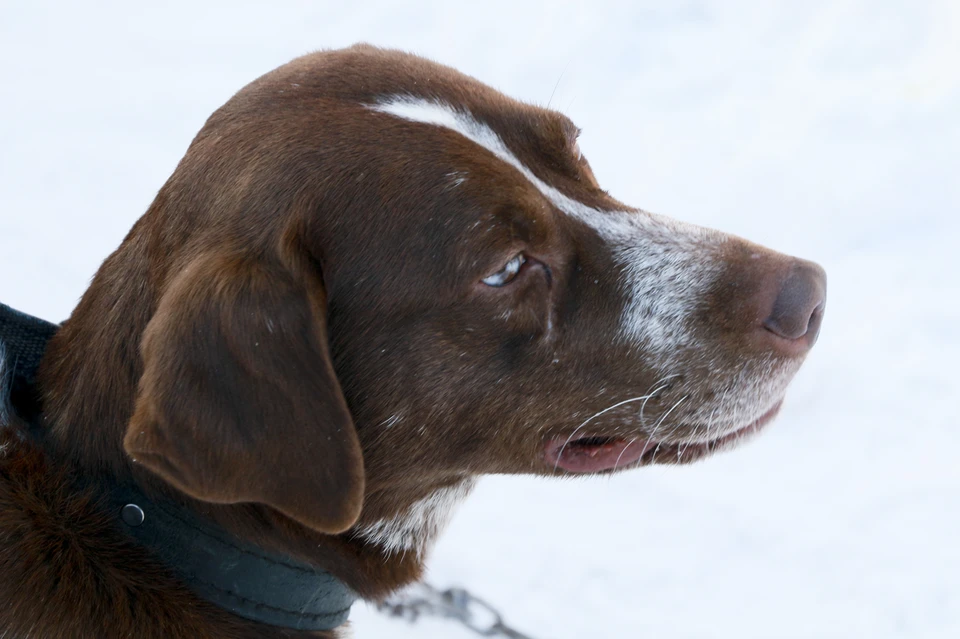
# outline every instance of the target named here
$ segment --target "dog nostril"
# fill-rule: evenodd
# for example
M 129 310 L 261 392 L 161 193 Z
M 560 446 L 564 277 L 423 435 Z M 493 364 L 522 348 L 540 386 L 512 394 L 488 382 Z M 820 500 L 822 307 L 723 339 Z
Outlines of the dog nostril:
M 798 262 L 794 267 L 784 283 L 775 300 L 771 314 L 763 323 L 765 328 L 780 337 L 789 340 L 797 340 L 807 337 L 811 346 L 817 335 L 822 317 L 826 291 L 826 277 L 822 268 L 810 262 Z

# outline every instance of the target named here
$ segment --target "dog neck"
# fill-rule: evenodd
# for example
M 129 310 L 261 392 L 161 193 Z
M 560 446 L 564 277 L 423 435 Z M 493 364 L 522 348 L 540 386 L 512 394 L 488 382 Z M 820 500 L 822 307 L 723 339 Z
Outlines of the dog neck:
M 289 556 L 271 552 L 237 538 L 210 521 L 171 501 L 148 497 L 133 485 L 116 486 L 106 489 L 107 500 L 125 532 L 136 540 L 161 562 L 179 575 L 186 586 L 203 599 L 246 619 L 273 626 L 313 631 L 334 629 L 345 623 L 357 595 L 328 572 Z
M 382 541 L 399 539 L 401 531 L 408 541 L 415 532 L 405 525 L 402 530 L 384 528 L 392 518 L 385 518 L 379 535 L 361 533 L 361 528 L 339 535 L 325 535 L 299 525 L 267 507 L 255 504 L 215 505 L 194 501 L 130 462 L 122 448 L 123 434 L 129 422 L 142 366 L 138 350 L 140 339 L 155 305 L 155 292 L 151 283 L 163 278 L 137 259 L 136 252 L 120 249 L 106 261 L 73 313 L 51 339 L 39 367 L 36 386 L 42 410 L 36 417 L 53 453 L 92 480 L 137 485 L 150 496 L 160 496 L 199 513 L 235 537 L 260 547 L 322 566 L 363 598 L 378 598 L 420 578 L 424 560 L 420 552 L 397 551 Z M 432 526 L 440 521 L 436 516 L 422 518 L 424 523 Z M 133 279 L 141 283 L 137 288 L 128 286 Z M 398 534 L 385 535 L 392 529 Z
M 155 297 L 150 283 L 157 276 L 131 251 L 121 248 L 107 259 L 69 318 L 52 337 L 41 362 L 37 377 L 37 387 L 42 409 L 40 420 L 52 445 L 88 475 L 113 477 L 120 481 L 130 481 L 134 475 L 131 464 L 122 448 L 124 430 L 129 421 L 142 367 L 138 351 L 140 338 L 150 318 L 148 309 L 153 308 Z M 142 283 L 136 287 L 129 286 L 133 280 Z M 127 271 L 129 279 L 122 276 Z
M 243 618 L 268 625 L 310 631 L 331 630 L 345 623 L 357 595 L 328 572 L 289 556 L 270 551 L 237 538 L 216 524 L 172 500 L 148 496 L 133 483 L 118 483 L 101 477 L 94 481 L 79 479 L 77 490 L 97 493 L 109 519 L 166 567 L 179 576 L 185 585 L 204 600 Z M 0 366 L 9 361 L 10 406 L 30 425 L 38 410 L 33 384 L 42 354 L 58 327 L 0 304 L 0 341 L 3 345 Z M 34 436 L 43 439 L 42 429 L 34 425 Z

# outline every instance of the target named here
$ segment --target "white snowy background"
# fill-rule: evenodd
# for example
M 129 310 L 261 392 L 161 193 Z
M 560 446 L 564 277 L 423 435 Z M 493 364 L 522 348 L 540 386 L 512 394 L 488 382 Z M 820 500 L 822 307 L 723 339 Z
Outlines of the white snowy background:
M 741 450 L 683 469 L 653 468 L 605 479 L 550 481 L 519 477 L 487 478 L 461 511 L 429 561 L 429 578 L 438 585 L 465 584 L 501 609 L 510 623 L 540 639 L 607 638 L 960 638 L 960 266 L 960 2 L 925 0 L 705 1 L 483 2 L 135 2 L 0 0 L 0 301 L 53 320 L 65 319 L 98 266 L 150 202 L 209 113 L 249 80 L 301 53 L 363 41 L 405 48 L 453 65 L 516 97 L 561 109 L 584 129 L 582 145 L 603 185 L 619 198 L 652 211 L 723 229 L 823 264 L 829 273 L 829 300 L 821 340 L 792 387 L 782 415 L 761 439 Z M 410 628 L 361 605 L 353 613 L 356 638 L 458 639 L 474 636 L 449 623 L 426 622 Z

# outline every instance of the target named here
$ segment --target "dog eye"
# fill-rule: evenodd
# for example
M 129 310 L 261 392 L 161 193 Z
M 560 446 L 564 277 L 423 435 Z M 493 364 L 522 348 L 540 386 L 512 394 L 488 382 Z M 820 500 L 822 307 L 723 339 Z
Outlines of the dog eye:
M 501 287 L 507 284 L 513 280 L 526 260 L 524 254 L 519 254 L 507 262 L 503 269 L 483 279 L 482 282 L 487 285 L 493 287 Z

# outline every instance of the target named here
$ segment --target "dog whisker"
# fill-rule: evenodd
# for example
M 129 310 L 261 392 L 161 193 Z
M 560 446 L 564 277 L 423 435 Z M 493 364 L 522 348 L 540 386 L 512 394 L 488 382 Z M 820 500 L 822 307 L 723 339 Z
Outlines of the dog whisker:
M 559 459 L 567 446 L 586 425 L 596 418 L 604 414 L 621 406 L 634 402 L 648 399 L 650 395 L 643 395 L 624 400 L 614 404 L 594 414 L 578 426 L 565 441 L 561 447 L 557 457 L 558 461 L 554 465 L 555 472 L 559 465 Z
M 655 438 L 660 427 L 665 421 L 668 416 L 678 407 L 690 397 L 690 395 L 685 395 L 671 406 L 672 407 L 662 415 L 654 426 L 652 433 L 651 438 Z M 657 448 L 655 449 L 654 456 L 655 457 L 660 448 L 662 442 L 657 444 Z
M 627 449 L 637 441 L 637 437 L 634 437 L 629 441 L 618 456 L 616 460 L 612 470 L 615 472 L 619 465 L 619 463 Z
M 656 387 L 652 392 L 648 391 L 648 395 L 641 406 L 639 417 L 641 427 L 645 427 L 645 422 L 644 413 L 647 402 L 651 398 L 657 395 L 658 393 L 669 385 L 669 380 L 679 377 L 681 374 L 672 374 L 664 377 L 650 386 L 650 388 Z
M 666 419 L 673 411 L 690 397 L 689 395 L 686 395 L 672 405 L 671 408 L 662 415 L 655 426 L 655 428 L 664 423 Z

